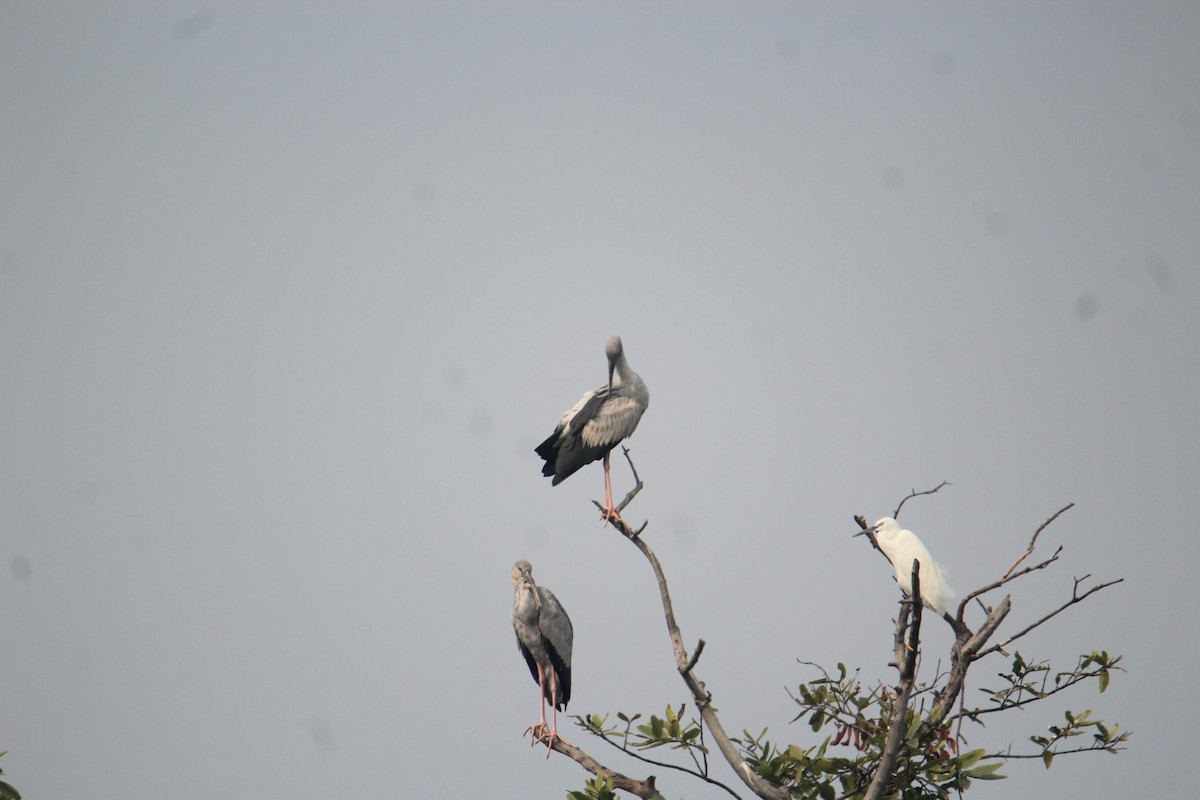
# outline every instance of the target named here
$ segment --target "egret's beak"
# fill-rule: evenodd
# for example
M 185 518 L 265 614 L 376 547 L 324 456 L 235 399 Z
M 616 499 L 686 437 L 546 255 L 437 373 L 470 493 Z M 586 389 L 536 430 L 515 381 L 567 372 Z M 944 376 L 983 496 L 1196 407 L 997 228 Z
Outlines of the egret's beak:
M 855 537 L 873 532 L 873 529 L 868 528 L 860 531 L 854 534 Z

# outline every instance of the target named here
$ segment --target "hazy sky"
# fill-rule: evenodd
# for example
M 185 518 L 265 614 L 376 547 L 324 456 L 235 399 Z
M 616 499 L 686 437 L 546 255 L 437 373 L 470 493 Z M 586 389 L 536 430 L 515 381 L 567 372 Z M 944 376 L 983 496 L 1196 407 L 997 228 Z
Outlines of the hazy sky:
M 650 569 L 630 545 L 599 525 L 589 502 L 603 493 L 598 465 L 551 489 L 532 451 L 577 396 L 605 379 L 604 339 L 618 332 L 653 398 L 631 447 L 647 488 L 628 512 L 664 561 L 685 638 L 709 643 L 698 667 L 732 732 L 769 726 L 773 741 L 815 744 L 784 692 L 814 675 L 796 659 L 845 664 L 885 680 L 897 591 L 888 567 L 854 531 L 851 515 L 884 516 L 908 490 L 953 481 L 944 493 L 909 504 L 902 515 L 965 591 L 998 577 L 1055 509 L 1078 504 L 1043 535 L 1044 553 L 1064 545 L 1061 563 L 1014 586 L 1010 634 L 1069 596 L 1073 577 L 1127 578 L 1023 643 L 1026 657 L 1061 659 L 1100 648 L 1126 655 L 1127 675 L 969 734 L 971 745 L 1000 750 L 1084 707 L 1137 732 L 1127 753 L 1014 764 L 971 797 L 1192 797 L 1197 539 L 1193 536 L 1200 353 L 1200 5 L 1185 3 L 926 4 L 704 3 L 232 4 L 7 2 L 0 6 L 0 742 L 7 778 L 30 799 L 560 797 L 586 777 L 572 761 L 531 751 L 520 732 L 535 719 L 535 690 L 511 633 L 509 568 L 524 557 L 570 612 L 576 630 L 573 713 L 655 711 L 688 699 L 672 662 Z M 648 772 L 562 722 L 565 737 L 638 778 Z M 725 797 L 697 783 L 656 769 L 668 797 Z M 951 642 L 941 625 L 927 631 L 926 671 Z M 990 687 L 1000 660 L 978 664 L 967 692 Z

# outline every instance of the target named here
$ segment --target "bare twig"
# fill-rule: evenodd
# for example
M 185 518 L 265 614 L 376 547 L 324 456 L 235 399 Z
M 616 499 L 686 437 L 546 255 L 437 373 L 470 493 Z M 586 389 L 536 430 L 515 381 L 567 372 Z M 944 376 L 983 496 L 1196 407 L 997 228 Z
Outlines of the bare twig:
M 999 579 L 975 590 L 965 595 L 959 605 L 957 614 L 960 620 L 967 604 L 972 600 L 1032 572 L 1043 569 L 1054 563 L 1058 560 L 1063 548 L 1059 545 L 1052 556 L 1036 564 L 1030 565 L 1013 574 L 1007 574 Z
M 610 780 L 617 789 L 631 793 L 644 800 L 666 800 L 655 787 L 655 776 L 650 776 L 644 780 L 636 780 L 605 766 L 582 750 L 566 741 L 556 734 L 552 745 L 553 749 L 576 761 L 587 771 Z M 537 741 L 544 741 L 550 732 L 546 731 Z
M 919 561 L 914 558 L 912 568 L 912 592 L 909 599 L 902 601 L 901 611 L 898 617 L 896 635 L 896 665 L 900 672 L 900 681 L 887 739 L 874 775 L 863 800 L 879 800 L 884 794 L 894 769 L 907 726 L 906 718 L 916 673 L 917 658 L 919 649 L 919 632 L 923 607 L 920 597 Z M 907 625 L 911 608 L 912 626 Z M 908 626 L 908 639 L 906 645 L 904 633 Z
M 1001 642 L 979 653 L 975 658 L 981 658 L 995 651 L 1001 650 L 1006 646 L 1019 639 L 1034 629 L 1043 624 L 1069 607 L 1082 601 L 1092 594 L 1103 589 L 1122 582 L 1123 578 L 1116 579 L 1099 584 L 1088 589 L 1083 594 L 1079 594 L 1078 589 L 1081 582 L 1091 576 L 1086 574 L 1084 577 L 1075 579 L 1072 597 L 1059 606 L 1025 628 Z
M 1061 515 L 1074 506 L 1073 502 L 1061 508 L 1039 526 L 1034 532 L 1026 549 L 1002 575 L 999 579 L 971 592 L 963 597 L 959 604 L 956 615 L 956 619 L 961 622 L 967 604 L 973 599 L 1034 571 L 1042 569 L 1057 561 L 1063 549 L 1061 544 L 1050 557 L 1041 562 L 1026 567 L 1017 572 L 1017 568 L 1035 551 L 1038 537 L 1051 524 Z
M 1037 539 L 1043 530 L 1051 524 L 1062 514 L 1074 506 L 1074 501 L 1056 512 L 1049 518 L 1040 525 L 1034 533 L 1026 550 L 1009 568 L 1003 575 L 1002 578 L 1007 579 L 1023 560 L 1029 556 L 1035 549 Z
M 952 485 L 948 480 L 943 480 L 939 485 L 931 489 L 918 492 L 915 488 L 911 490 L 910 494 L 901 500 L 891 516 L 894 518 L 899 518 L 899 513 L 905 503 L 910 499 L 920 496 L 931 495 L 937 492 L 946 486 Z

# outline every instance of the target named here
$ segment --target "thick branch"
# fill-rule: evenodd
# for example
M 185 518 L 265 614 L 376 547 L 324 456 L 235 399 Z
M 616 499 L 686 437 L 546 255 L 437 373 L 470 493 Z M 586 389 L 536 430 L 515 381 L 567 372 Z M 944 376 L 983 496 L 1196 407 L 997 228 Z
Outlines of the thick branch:
M 962 689 L 967 671 L 971 663 L 978 658 L 977 653 L 987 642 L 1011 610 L 1011 597 L 1006 597 L 991 611 L 976 633 L 972 634 L 968 631 L 958 637 L 952 649 L 951 658 L 951 668 L 946 688 L 934 703 L 927 719 L 930 726 L 935 728 L 942 723 L 949 714 Z
M 655 787 L 655 776 L 650 776 L 643 781 L 630 778 L 605 766 L 579 748 L 564 740 L 556 734 L 553 743 L 552 748 L 574 760 L 590 773 L 607 778 L 612 782 L 615 788 L 631 793 L 644 800 L 666 800 Z M 544 737 L 535 741 L 544 741 Z
M 871 783 L 863 800 L 879 800 L 884 794 L 895 766 L 906 729 L 906 717 L 916 673 L 917 658 L 919 647 L 919 632 L 923 608 L 920 596 L 919 560 L 914 559 L 912 569 L 912 592 L 908 600 L 902 601 L 901 612 L 897 621 L 896 642 L 896 665 L 900 670 L 900 681 L 886 743 Z M 904 634 L 911 608 L 912 619 L 906 647 Z

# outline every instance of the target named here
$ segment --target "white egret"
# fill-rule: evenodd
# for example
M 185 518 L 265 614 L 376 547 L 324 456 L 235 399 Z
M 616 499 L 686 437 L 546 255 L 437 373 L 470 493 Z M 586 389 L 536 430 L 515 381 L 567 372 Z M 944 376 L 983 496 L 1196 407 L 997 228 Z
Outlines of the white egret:
M 923 604 L 940 615 L 944 615 L 947 605 L 954 593 L 946 582 L 942 568 L 932 557 L 928 549 L 915 534 L 906 529 L 902 529 L 894 518 L 884 516 L 870 528 L 855 535 L 872 533 L 880 549 L 893 565 L 897 582 L 906 595 L 911 596 L 911 571 L 914 558 L 920 563 L 919 579 Z

